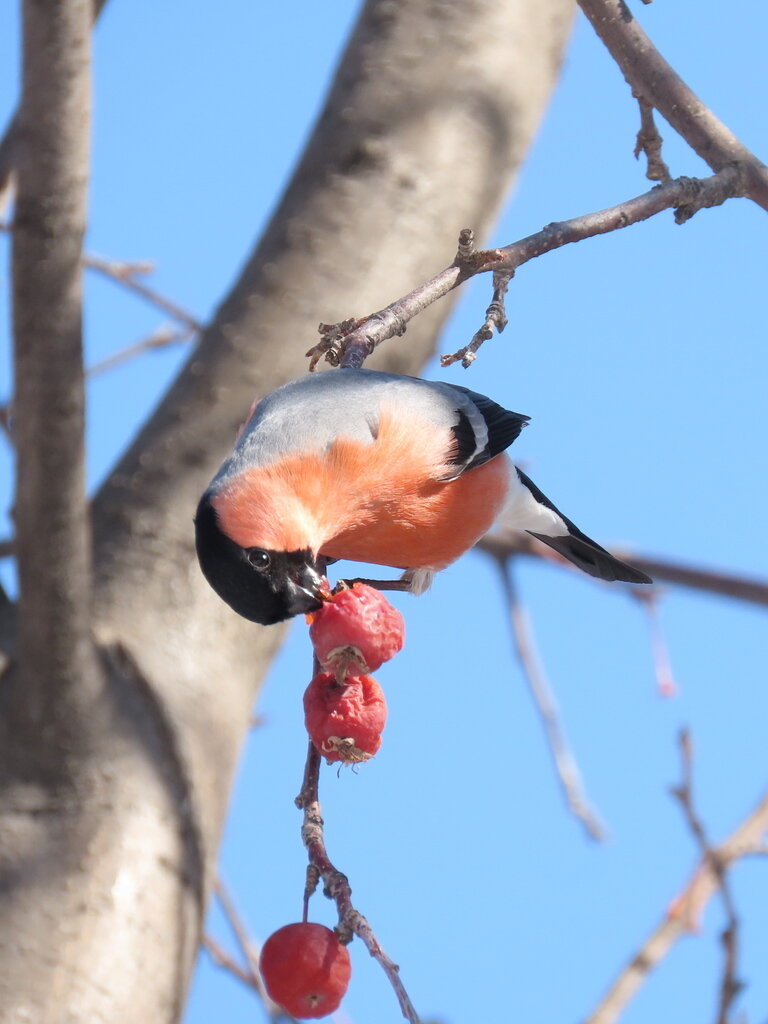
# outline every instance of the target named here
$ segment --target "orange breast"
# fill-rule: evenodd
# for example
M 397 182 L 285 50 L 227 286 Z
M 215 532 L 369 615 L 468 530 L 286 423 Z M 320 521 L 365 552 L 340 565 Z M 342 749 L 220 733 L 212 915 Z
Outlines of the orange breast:
M 442 568 L 451 563 L 473 545 L 490 527 L 504 504 L 508 486 L 510 464 L 506 455 L 499 455 L 488 463 L 449 482 L 436 484 L 409 494 L 400 494 L 394 501 L 382 503 L 381 513 L 363 523 L 352 523 L 322 543 L 321 553 L 327 556 L 406 568 Z
M 284 551 L 309 549 L 327 556 L 406 568 L 442 568 L 460 556 L 490 527 L 505 501 L 511 464 L 504 454 L 448 483 L 443 479 L 450 471 L 449 459 L 455 442 L 452 432 L 408 414 L 385 411 L 381 414 L 375 439 L 369 444 L 341 437 L 324 452 L 292 453 L 272 464 L 246 470 L 228 483 L 213 500 L 224 532 L 242 546 Z

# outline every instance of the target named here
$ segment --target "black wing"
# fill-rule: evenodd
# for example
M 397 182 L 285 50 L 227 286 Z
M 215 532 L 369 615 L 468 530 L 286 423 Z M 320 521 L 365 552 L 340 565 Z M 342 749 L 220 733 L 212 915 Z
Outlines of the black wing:
M 470 414 L 461 407 L 457 409 L 458 421 L 452 428 L 457 441 L 457 449 L 451 460 L 453 464 L 462 467 L 462 472 L 485 463 L 508 448 L 516 439 L 529 421 L 530 417 L 507 410 L 487 397 L 460 386 L 452 384 L 444 385 L 469 398 L 484 422 L 488 438 L 481 444 Z

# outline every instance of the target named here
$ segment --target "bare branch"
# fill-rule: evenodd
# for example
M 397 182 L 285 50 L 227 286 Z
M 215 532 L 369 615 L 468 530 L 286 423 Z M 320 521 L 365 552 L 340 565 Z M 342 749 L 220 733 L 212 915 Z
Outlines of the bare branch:
M 750 578 L 734 574 L 707 570 L 675 561 L 645 555 L 630 548 L 612 546 L 609 550 L 618 558 L 629 561 L 656 581 L 662 581 L 689 588 L 762 605 L 768 605 L 768 581 Z M 573 568 L 566 560 L 525 533 L 501 528 L 493 531 L 479 541 L 475 547 L 497 558 L 518 555 L 542 559 L 569 569 Z
M 117 366 L 149 351 L 167 347 L 187 341 L 193 336 L 193 332 L 187 329 L 180 330 L 166 326 L 157 329 L 146 337 L 117 351 L 89 367 L 86 376 L 91 377 L 99 375 L 113 369 Z
M 691 736 L 687 729 L 682 729 L 679 738 L 682 766 L 682 782 L 670 791 L 680 803 L 687 822 L 701 853 L 702 861 L 708 864 L 717 880 L 726 917 L 726 926 L 721 936 L 724 950 L 724 963 L 716 1024 L 728 1024 L 731 1006 L 743 987 L 737 976 L 740 925 L 727 872 L 727 865 L 720 860 L 710 843 L 704 826 L 694 806 L 693 791 L 693 748 Z
M 768 828 L 768 794 L 766 794 L 749 817 L 720 845 L 712 849 L 711 856 L 702 859 L 684 888 L 674 900 L 664 918 L 621 971 L 595 1010 L 585 1019 L 584 1024 L 614 1024 L 650 973 L 663 959 L 681 936 L 687 933 L 696 922 L 711 897 L 719 888 L 718 874 L 712 865 L 716 861 L 723 869 L 742 857 L 765 852 L 764 836 Z
M 218 878 L 214 885 L 214 891 L 229 924 L 236 938 L 242 954 L 245 959 L 252 977 L 254 986 L 263 998 L 267 998 L 261 983 L 258 964 L 259 954 L 253 943 L 248 930 L 238 911 L 234 902 L 221 878 Z
M 189 332 L 199 333 L 204 327 L 192 314 L 156 290 L 139 280 L 139 276 L 149 272 L 154 268 L 150 263 L 130 263 L 105 259 L 89 253 L 82 258 L 85 266 L 100 273 L 130 290 L 161 310 L 186 327 Z
M 184 326 L 179 330 L 167 326 L 158 328 L 145 338 L 116 352 L 88 368 L 85 373 L 88 378 L 105 372 L 148 351 L 187 341 L 202 330 L 202 325 L 185 309 L 161 293 L 138 280 L 138 276 L 148 274 L 154 269 L 152 264 L 147 262 L 140 263 L 110 260 L 85 253 L 82 258 L 84 266 L 97 272 L 119 284 L 169 315 Z M 10 420 L 12 413 L 12 404 L 8 402 L 0 406 L 0 426 L 11 440 Z M 8 223 L 0 221 L 0 232 L 12 233 L 12 228 Z
M 659 112 L 705 162 L 716 172 L 733 163 L 740 163 L 744 177 L 744 194 L 764 209 L 768 209 L 768 168 L 750 151 L 733 134 L 693 92 L 658 51 L 632 14 L 623 0 L 578 0 L 580 7 L 622 71 L 634 94 Z
M 582 824 L 590 838 L 600 841 L 606 839 L 606 829 L 587 799 L 578 765 L 569 747 L 559 716 L 559 712 L 555 698 L 536 649 L 530 622 L 520 602 L 511 569 L 511 558 L 497 560 L 505 596 L 509 611 L 516 651 L 533 700 L 542 722 L 553 762 L 569 809 Z
M 207 934 L 203 937 L 202 944 L 216 965 L 226 970 L 252 990 L 255 986 L 255 977 L 250 971 L 243 968 L 213 936 Z
M 296 799 L 296 804 L 303 812 L 302 838 L 308 853 L 311 870 L 308 874 L 308 882 L 305 894 L 305 907 L 313 889 L 313 881 L 319 876 L 324 881 L 324 893 L 336 903 L 339 919 L 337 930 L 342 941 L 349 941 L 354 933 L 360 938 L 385 972 L 397 996 L 403 1016 L 412 1024 L 420 1024 L 420 1019 L 400 979 L 398 967 L 384 951 L 365 917 L 356 910 L 351 901 L 351 888 L 347 877 L 334 866 L 327 853 L 324 839 L 323 822 L 318 794 L 321 757 L 310 739 L 301 791 Z
M 84 266 L 99 273 L 136 294 L 180 323 L 187 329 L 187 335 L 200 332 L 204 327 L 191 313 L 155 289 L 140 281 L 139 277 L 151 273 L 155 267 L 150 261 L 133 262 L 110 260 L 86 252 L 82 257 Z M 0 232 L 12 234 L 13 228 L 8 222 L 0 221 Z
M 146 352 L 187 341 L 193 336 L 189 329 L 175 329 L 167 326 L 159 328 L 143 339 L 115 352 L 111 355 L 89 367 L 85 372 L 85 376 L 89 378 L 102 374 Z M 10 401 L 0 405 L 0 428 L 13 445 L 14 439 L 11 423 L 13 418 L 13 405 Z M 0 558 L 5 557 L 11 552 L 7 550 L 0 543 Z
M 514 271 L 522 264 L 544 253 L 583 239 L 614 231 L 645 220 L 667 209 L 674 208 L 676 223 L 683 223 L 701 209 L 719 205 L 729 199 L 743 194 L 743 184 L 739 167 L 729 166 L 712 176 L 704 179 L 681 177 L 657 186 L 648 192 L 604 210 L 548 225 L 541 232 L 491 252 L 492 262 L 486 269 L 504 269 Z
M 682 177 L 658 186 L 643 194 L 606 209 L 548 225 L 536 233 L 497 249 L 472 252 L 459 263 L 455 263 L 395 302 L 367 318 L 350 331 L 343 332 L 329 362 L 359 368 L 381 343 L 402 333 L 413 318 L 469 278 L 490 271 L 511 275 L 526 262 L 568 244 L 623 228 L 647 219 L 665 210 L 674 208 L 676 223 L 683 223 L 701 209 L 722 204 L 727 199 L 744 194 L 740 168 L 733 165 L 706 179 Z M 326 353 L 321 344 L 307 353 L 314 363 Z
M 220 877 L 213 886 L 215 894 L 234 934 L 247 965 L 247 970 L 243 970 L 215 941 L 208 937 L 204 940 L 204 944 L 212 956 L 224 958 L 221 965 L 230 970 L 237 977 L 246 982 L 260 998 L 271 1021 L 284 1021 L 288 1024 L 298 1024 L 294 1017 L 288 1014 L 270 998 L 262 982 L 259 967 L 259 952 L 240 913 L 237 908 L 235 902 Z
M 659 599 L 659 593 L 656 587 L 648 588 L 633 588 L 629 591 L 632 597 L 640 603 L 644 610 L 647 618 L 650 637 L 652 657 L 656 676 L 657 689 L 660 696 L 670 698 L 677 695 L 678 689 L 673 675 L 669 650 L 660 622 L 658 609 Z
M 46 701 L 65 696 L 72 686 L 86 687 L 95 680 L 90 621 L 90 542 L 84 480 L 84 383 L 81 328 L 82 240 L 85 226 L 89 144 L 91 0 L 68 0 L 52 6 L 28 2 L 24 5 L 23 91 L 19 116 L 18 165 L 19 177 L 13 245 L 13 310 L 16 383 L 14 434 L 17 446 L 16 546 L 20 589 L 20 658 L 29 715 L 39 715 Z

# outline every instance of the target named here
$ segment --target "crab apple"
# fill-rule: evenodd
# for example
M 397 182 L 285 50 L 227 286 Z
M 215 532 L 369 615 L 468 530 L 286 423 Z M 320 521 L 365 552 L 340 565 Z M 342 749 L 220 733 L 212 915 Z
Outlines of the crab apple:
M 334 671 L 341 681 L 347 673 L 354 674 L 373 672 L 384 662 L 393 657 L 403 646 L 405 626 L 402 614 L 392 606 L 381 592 L 364 584 L 357 583 L 352 587 L 338 592 L 314 614 L 310 628 L 310 636 L 317 657 L 322 667 Z
M 293 1017 L 307 1019 L 323 1017 L 337 1010 L 348 987 L 351 971 L 349 952 L 339 939 L 335 932 L 320 924 L 304 922 L 286 925 L 275 932 L 266 940 L 261 952 L 259 966 L 265 988 L 271 999 Z
M 323 672 L 314 677 L 304 694 L 305 724 L 313 744 L 329 763 L 340 761 L 348 763 L 359 763 L 372 757 L 381 746 L 381 734 L 386 722 L 387 710 L 383 692 L 375 679 L 368 675 L 348 677 L 341 683 L 332 672 Z

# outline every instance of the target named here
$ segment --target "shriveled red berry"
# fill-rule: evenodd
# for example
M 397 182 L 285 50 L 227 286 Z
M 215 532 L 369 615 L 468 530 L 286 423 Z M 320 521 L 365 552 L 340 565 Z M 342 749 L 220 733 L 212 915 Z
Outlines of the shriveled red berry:
M 359 763 L 372 757 L 381 746 L 381 735 L 386 722 L 387 710 L 383 692 L 375 679 L 368 675 L 348 677 L 341 684 L 332 672 L 323 672 L 314 677 L 304 694 L 305 724 L 314 745 L 329 763 L 336 762 Z
M 319 662 L 325 668 L 334 671 L 340 680 L 347 674 L 369 673 L 394 656 L 403 646 L 405 627 L 402 614 L 392 606 L 381 592 L 364 584 L 356 583 L 352 588 L 340 591 L 314 614 L 310 629 L 310 636 Z
M 351 972 L 350 956 L 347 949 L 339 940 L 335 932 L 320 924 L 303 922 L 286 925 L 271 935 L 266 941 L 261 952 L 259 967 L 265 987 L 271 999 L 292 1016 L 305 1019 L 320 1018 L 334 1012 L 339 1006 L 348 986 Z

